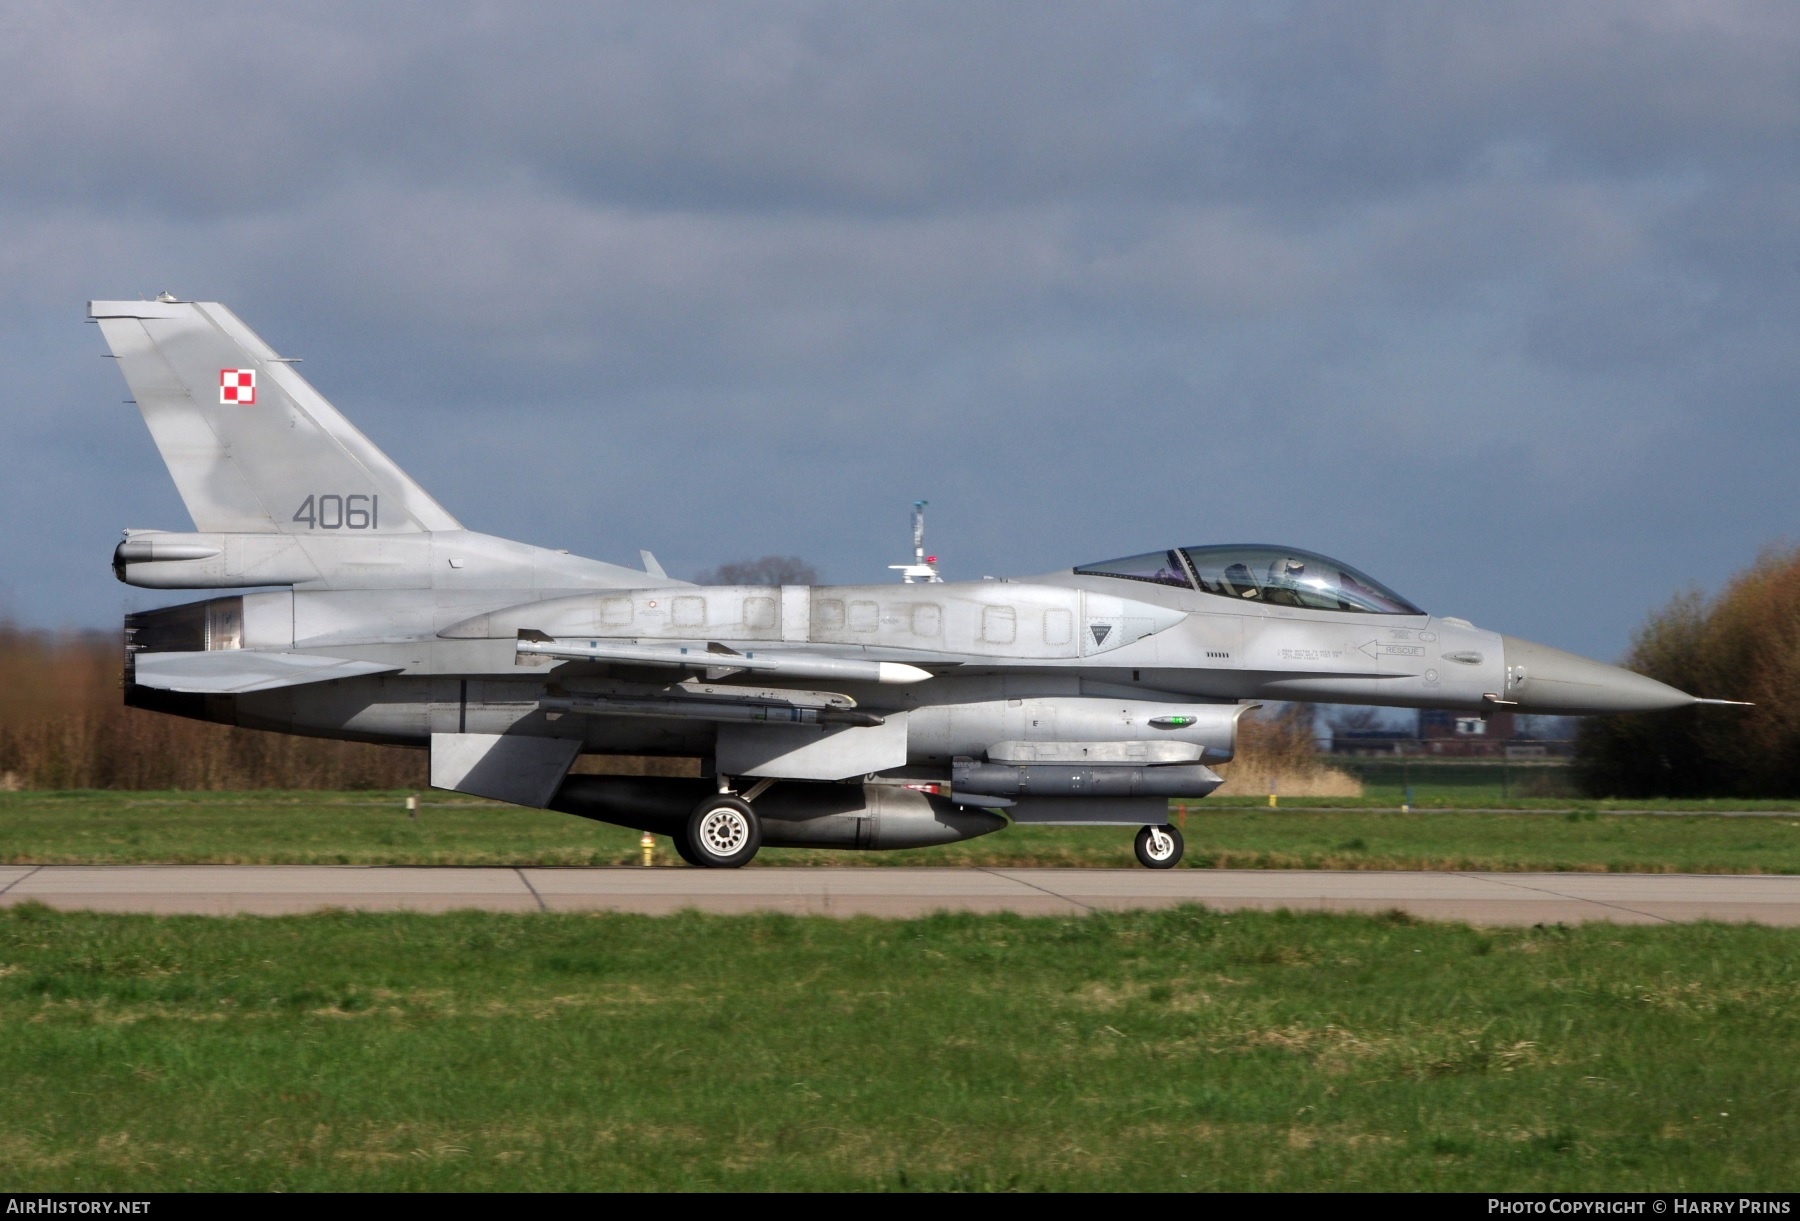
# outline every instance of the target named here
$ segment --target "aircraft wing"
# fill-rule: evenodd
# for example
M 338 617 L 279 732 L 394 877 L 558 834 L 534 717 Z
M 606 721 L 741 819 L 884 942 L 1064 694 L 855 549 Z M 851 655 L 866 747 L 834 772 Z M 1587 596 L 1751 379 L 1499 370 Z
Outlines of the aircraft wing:
M 236 694 L 400 670 L 403 666 L 384 662 L 355 660 L 318 655 L 231 649 L 193 652 L 144 652 L 133 655 L 133 679 L 138 685 L 180 692 L 215 694 Z

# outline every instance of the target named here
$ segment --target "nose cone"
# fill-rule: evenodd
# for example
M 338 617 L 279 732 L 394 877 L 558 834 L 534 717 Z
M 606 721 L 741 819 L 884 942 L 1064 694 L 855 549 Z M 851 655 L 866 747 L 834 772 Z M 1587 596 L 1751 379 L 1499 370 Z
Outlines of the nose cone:
M 1644 675 L 1543 645 L 1511 637 L 1502 637 L 1507 677 L 1506 699 L 1517 701 L 1520 711 L 1562 714 L 1594 714 L 1655 711 L 1684 707 L 1700 702 L 1695 697 Z

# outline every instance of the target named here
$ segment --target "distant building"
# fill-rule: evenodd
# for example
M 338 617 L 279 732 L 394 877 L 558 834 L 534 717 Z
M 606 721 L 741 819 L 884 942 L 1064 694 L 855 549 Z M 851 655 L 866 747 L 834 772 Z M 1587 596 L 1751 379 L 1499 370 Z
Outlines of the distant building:
M 1418 714 L 1418 736 L 1422 753 L 1428 755 L 1476 757 L 1509 755 L 1508 747 L 1517 737 L 1514 714 L 1510 710 L 1497 709 L 1484 718 L 1480 715 L 1439 709 L 1421 709 Z
M 1342 756 L 1540 759 L 1564 757 L 1571 753 L 1573 743 L 1562 735 L 1545 739 L 1530 735 L 1532 730 L 1558 732 L 1564 723 L 1552 720 L 1547 726 L 1544 718 L 1527 719 L 1523 725 L 1510 709 L 1496 709 L 1486 718 L 1473 713 L 1427 708 L 1418 712 L 1414 726 L 1406 728 L 1332 725 L 1328 748 L 1330 753 Z
M 1333 727 L 1329 748 L 1333 754 L 1357 756 L 1382 756 L 1416 754 L 1419 746 L 1411 729 L 1345 729 Z

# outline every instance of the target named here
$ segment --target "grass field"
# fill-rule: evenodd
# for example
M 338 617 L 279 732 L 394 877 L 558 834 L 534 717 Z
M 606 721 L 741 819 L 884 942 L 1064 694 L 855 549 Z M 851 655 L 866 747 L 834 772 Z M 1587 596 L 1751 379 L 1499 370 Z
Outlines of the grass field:
M 639 860 L 637 834 L 563 815 L 432 793 L 423 795 L 417 819 L 406 816 L 403 794 L 54 792 L 0 794 L 0 863 L 623 864 Z M 1607 814 L 1598 803 L 1500 812 L 1429 810 L 1407 814 L 1350 803 L 1338 809 L 1282 809 L 1208 802 L 1190 805 L 1184 819 L 1188 866 L 1385 869 L 1574 870 L 1800 873 L 1800 813 L 1779 817 L 1721 817 L 1700 812 L 1662 816 Z M 1130 829 L 1017 827 L 960 845 L 883 854 L 765 849 L 757 864 L 1134 866 Z M 676 863 L 668 843 L 660 840 L 658 862 Z
M 1063 919 L 951 916 L 906 922 L 778 917 L 338 914 L 280 919 L 64 915 L 30 905 L 0 912 L 0 1176 L 13 1190 L 764 1188 L 1790 1190 L 1799 1185 L 1800 931 L 1731 926 L 1483 930 L 1361 917 L 1171 911 Z

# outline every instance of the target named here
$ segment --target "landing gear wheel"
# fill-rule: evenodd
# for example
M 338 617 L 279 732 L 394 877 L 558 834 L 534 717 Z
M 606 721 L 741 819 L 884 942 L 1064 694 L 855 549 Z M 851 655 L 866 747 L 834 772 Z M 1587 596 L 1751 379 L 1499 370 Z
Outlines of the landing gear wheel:
M 686 829 L 684 858 L 690 853 L 696 864 L 713 868 L 735 868 L 746 864 L 756 855 L 761 843 L 760 821 L 747 802 L 733 795 L 717 794 L 701 802 L 690 816 Z
M 1184 841 L 1180 832 L 1174 825 L 1147 825 L 1140 829 L 1135 839 L 1134 847 L 1137 858 L 1143 866 L 1154 869 L 1166 869 L 1174 867 L 1180 860 L 1184 851 Z

